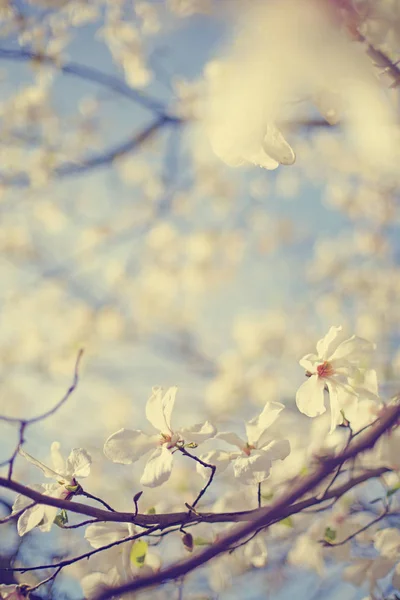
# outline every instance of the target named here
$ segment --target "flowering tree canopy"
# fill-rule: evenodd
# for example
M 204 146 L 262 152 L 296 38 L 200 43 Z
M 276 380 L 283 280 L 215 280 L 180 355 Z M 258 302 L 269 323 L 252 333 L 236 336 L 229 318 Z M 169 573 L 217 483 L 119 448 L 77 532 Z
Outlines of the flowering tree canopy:
M 83 0 L 0 0 L 0 252 L 0 358 L 0 599 L 8 600 L 207 599 L 290 597 L 321 598 L 334 593 L 362 600 L 394 600 L 400 597 L 400 251 L 399 167 L 400 7 L 394 0 Z

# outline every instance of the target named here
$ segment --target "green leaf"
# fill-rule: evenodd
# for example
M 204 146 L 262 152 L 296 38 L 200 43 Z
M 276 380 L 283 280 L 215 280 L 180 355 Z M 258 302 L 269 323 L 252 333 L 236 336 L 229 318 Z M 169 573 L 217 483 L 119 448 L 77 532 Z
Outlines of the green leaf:
M 203 546 L 210 545 L 211 543 L 210 541 L 205 539 L 206 538 L 199 537 L 195 537 L 193 540 L 194 545 L 199 546 Z
M 293 520 L 290 516 L 283 519 L 279 522 L 280 524 L 286 526 L 290 528 L 293 528 L 294 526 Z
M 187 444 L 186 443 L 184 447 L 192 449 L 194 449 L 198 447 L 198 444 L 194 442 L 191 442 Z
M 80 486 L 78 484 L 76 485 L 65 485 L 65 489 L 70 492 L 75 493 L 77 492 Z
M 138 567 L 142 567 L 144 564 L 147 552 L 148 546 L 147 542 L 141 540 L 137 540 L 139 541 L 133 543 L 130 553 L 130 559 L 131 563 Z
M 386 493 L 386 497 L 388 498 L 395 494 L 400 488 L 400 483 L 398 483 Z
M 332 529 L 329 527 L 328 526 L 325 530 L 324 536 L 325 540 L 329 542 L 333 542 L 336 538 L 336 531 Z
M 68 515 L 66 510 L 64 509 L 62 509 L 60 513 L 57 515 L 56 516 L 53 523 L 62 528 L 68 523 Z
M 147 514 L 151 515 L 156 514 L 156 511 L 154 507 L 152 507 L 147 510 Z
M 274 493 L 272 492 L 268 492 L 266 493 L 262 493 L 261 495 L 262 499 L 267 500 L 272 500 L 274 496 Z

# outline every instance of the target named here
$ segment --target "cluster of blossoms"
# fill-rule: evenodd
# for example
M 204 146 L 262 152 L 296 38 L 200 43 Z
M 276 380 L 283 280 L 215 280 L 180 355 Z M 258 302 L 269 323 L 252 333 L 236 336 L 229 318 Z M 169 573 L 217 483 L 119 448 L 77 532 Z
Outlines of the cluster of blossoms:
M 238 447 L 238 451 L 229 453 L 216 450 L 201 456 L 201 460 L 216 467 L 218 473 L 223 471 L 232 461 L 235 475 L 242 483 L 249 484 L 262 482 L 268 477 L 272 461 L 278 459 L 284 459 L 290 452 L 288 440 L 272 441 L 268 438 L 267 429 L 275 420 L 284 406 L 277 403 L 267 403 L 261 414 L 256 418 L 246 423 L 247 441 L 243 440 L 233 432 L 219 433 L 209 421 L 179 430 L 174 430 L 171 426 L 171 416 L 175 400 L 177 388 L 173 387 L 164 392 L 162 388 L 155 388 L 146 406 L 146 417 L 159 434 L 148 435 L 139 430 L 134 431 L 122 429 L 109 437 L 105 442 L 104 451 L 107 457 L 115 462 L 127 464 L 137 461 L 140 457 L 152 450 L 140 481 L 142 485 L 153 487 L 161 484 L 168 480 L 172 471 L 173 453 L 186 445 L 192 448 L 211 438 L 223 440 Z M 196 463 L 201 475 L 208 471 L 200 463 Z
M 172 427 L 172 417 L 178 389 L 154 387 L 146 405 L 146 416 L 155 431 L 147 434 L 141 430 L 121 429 L 109 436 L 104 445 L 104 455 L 114 463 L 131 464 L 147 456 L 140 483 L 153 489 L 168 481 L 172 473 L 175 453 L 181 453 L 195 460 L 197 472 L 209 482 L 198 497 L 195 505 L 216 475 L 226 472 L 230 466 L 235 480 L 244 485 L 244 491 L 255 485 L 261 495 L 260 484 L 269 478 L 275 461 L 283 461 L 291 455 L 291 444 L 288 439 L 277 437 L 275 423 L 286 406 L 277 402 L 267 402 L 259 415 L 244 423 L 245 436 L 241 437 L 235 431 L 219 431 L 208 421 L 181 428 Z M 339 424 L 349 425 L 353 434 L 374 422 L 385 409 L 378 395 L 377 373 L 370 367 L 374 344 L 355 335 L 347 337 L 342 327 L 331 327 L 326 336 L 317 342 L 315 354 L 307 354 L 300 361 L 307 378 L 297 391 L 296 404 L 300 411 L 310 417 L 320 416 L 326 411 L 325 395 L 329 396 L 330 410 L 329 428 L 331 435 Z M 379 555 L 372 558 L 352 557 L 350 545 L 344 543 L 347 535 L 365 530 L 361 522 L 350 515 L 348 507 L 338 504 L 334 508 L 327 522 L 323 517 L 313 521 L 310 528 L 300 533 L 288 553 L 289 563 L 315 569 L 323 574 L 325 547 L 321 540 L 332 546 L 332 540 L 340 540 L 330 555 L 350 563 L 344 573 L 345 579 L 358 585 L 367 577 L 372 589 L 376 582 L 392 572 L 392 586 L 399 588 L 399 564 L 400 535 L 395 528 L 377 530 L 369 540 Z M 85 538 L 95 550 L 117 544 L 113 567 L 104 572 L 100 569 L 83 576 L 82 584 L 86 598 L 94 598 L 104 587 L 124 584 L 141 574 L 158 572 L 162 563 L 159 554 L 151 549 L 146 541 L 136 539 L 146 535 L 146 530 L 133 524 L 103 522 L 91 525 L 86 529 Z M 54 483 L 33 485 L 32 489 L 54 498 L 69 500 L 84 491 L 78 479 L 90 475 L 91 458 L 85 449 L 73 449 L 65 461 L 61 455 L 59 442 L 54 442 L 51 447 L 52 469 L 20 449 L 22 456 L 41 470 L 46 477 L 54 479 Z M 18 495 L 13 506 L 13 514 L 18 513 L 18 533 L 22 536 L 37 526 L 42 531 L 49 531 L 54 521 L 63 526 L 56 508 L 38 504 L 30 505 L 30 500 Z M 373 451 L 375 464 L 381 464 L 396 470 L 400 468 L 396 455 L 399 444 L 397 432 L 393 430 L 390 436 L 381 437 Z M 257 538 L 243 550 L 243 560 L 252 567 L 263 566 L 268 558 L 264 539 Z M 216 448 L 197 456 L 189 452 L 205 442 L 223 442 L 236 448 L 232 451 Z M 0 598 L 19 599 L 25 593 L 21 585 L 0 587 Z M 358 459 L 360 466 L 372 458 L 367 453 Z M 217 539 L 217 533 L 210 528 L 205 538 Z M 192 552 L 193 542 L 190 534 L 186 547 Z
M 114 463 L 131 464 L 148 455 L 140 482 L 143 486 L 154 487 L 161 485 L 169 479 L 172 471 L 174 455 L 179 450 L 196 448 L 200 444 L 212 439 L 224 442 L 237 448 L 233 451 L 214 449 L 200 456 L 201 462 L 197 462 L 197 470 L 203 477 L 209 477 L 204 463 L 214 466 L 218 475 L 232 465 L 234 477 L 245 485 L 255 485 L 267 480 L 273 461 L 285 459 L 290 453 L 290 442 L 285 439 L 272 439 L 268 431 L 284 408 L 283 403 L 267 402 L 259 415 L 245 423 L 246 438 L 242 438 L 235 432 L 218 432 L 213 424 L 208 421 L 179 429 L 172 427 L 171 419 L 176 399 L 177 387 L 171 387 L 166 390 L 156 386 L 146 404 L 146 416 L 155 431 L 151 433 L 123 428 L 109 436 L 104 445 L 104 455 Z M 331 433 L 343 420 L 345 415 L 356 415 L 355 408 L 360 400 L 372 402 L 378 411 L 381 406 L 378 396 L 376 372 L 368 367 L 374 348 L 374 344 L 356 336 L 346 337 L 341 327 L 331 327 L 326 336 L 317 343 L 317 353 L 304 355 L 299 364 L 306 370 L 307 379 L 297 391 L 296 402 L 300 411 L 313 418 L 326 411 L 324 396 L 328 391 L 331 410 Z M 56 483 L 34 486 L 38 491 L 55 498 L 70 499 L 82 489 L 76 478 L 89 476 L 91 459 L 85 449 L 74 449 L 65 462 L 61 455 L 59 442 L 54 442 L 51 447 L 52 469 L 28 454 L 21 448 L 20 453 L 30 462 L 41 469 L 46 477 L 54 479 Z M 21 536 L 37 525 L 43 531 L 49 530 L 57 512 L 56 508 L 36 505 L 23 511 L 18 521 L 18 530 Z M 14 512 L 21 512 L 30 501 L 19 495 L 14 504 Z

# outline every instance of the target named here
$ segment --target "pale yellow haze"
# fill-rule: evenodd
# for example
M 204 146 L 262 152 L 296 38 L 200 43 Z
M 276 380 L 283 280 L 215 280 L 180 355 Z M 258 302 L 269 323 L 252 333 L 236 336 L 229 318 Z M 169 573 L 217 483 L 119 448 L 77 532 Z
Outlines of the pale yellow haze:
M 285 121 L 315 107 L 329 123 L 334 124 L 340 121 L 346 134 L 346 139 L 361 160 L 376 167 L 391 170 L 397 163 L 398 132 L 393 109 L 389 98 L 379 85 L 377 69 L 365 53 L 365 47 L 347 38 L 333 19 L 325 1 L 299 0 L 281 0 L 268 2 L 244 2 L 236 21 L 236 34 L 221 60 L 209 64 L 205 73 L 209 91 L 205 118 L 214 151 L 224 160 L 233 166 L 242 162 L 241 157 L 251 161 L 258 152 L 270 124 Z

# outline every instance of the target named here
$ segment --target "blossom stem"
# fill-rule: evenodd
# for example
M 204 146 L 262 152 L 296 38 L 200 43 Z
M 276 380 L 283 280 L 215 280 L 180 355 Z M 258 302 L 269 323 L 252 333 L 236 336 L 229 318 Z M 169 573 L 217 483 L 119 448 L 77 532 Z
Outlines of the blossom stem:
M 86 491 L 82 489 L 75 495 L 81 495 L 88 498 L 96 501 L 103 505 L 106 509 L 112 512 L 115 512 L 115 509 L 114 509 L 103 500 L 97 496 L 93 495 Z
M 179 448 L 180 452 L 186 456 L 187 456 L 194 460 L 200 464 L 204 467 L 210 469 L 211 473 L 209 478 L 206 484 L 202 489 L 195 500 L 192 504 L 192 506 L 194 509 L 200 500 L 204 495 L 211 484 L 213 480 L 216 471 L 216 467 L 203 461 L 198 457 L 190 453 L 183 447 Z

